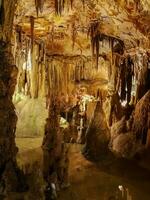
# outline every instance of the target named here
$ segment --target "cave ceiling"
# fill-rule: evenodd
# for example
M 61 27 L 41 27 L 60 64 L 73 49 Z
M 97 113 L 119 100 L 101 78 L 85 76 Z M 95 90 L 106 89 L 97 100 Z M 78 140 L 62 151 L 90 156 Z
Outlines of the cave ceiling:
M 56 8 L 56 1 L 52 0 L 36 0 L 40 2 L 40 8 L 37 8 L 35 4 L 35 0 L 24 0 L 20 0 L 17 7 L 14 23 L 14 27 L 19 26 L 24 34 L 30 37 L 31 35 L 31 16 L 34 17 L 34 39 L 37 41 L 45 41 L 47 48 L 47 52 L 55 54 L 77 54 L 90 55 L 90 40 L 87 36 L 88 28 L 90 24 L 94 21 L 100 21 L 99 31 L 103 34 L 111 36 L 109 37 L 114 37 L 124 41 L 126 49 L 128 51 L 138 46 L 140 40 L 140 47 L 149 49 L 150 27 L 150 2 L 145 0 L 136 1 L 132 0 L 89 0 L 71 0 L 61 1 L 63 5 L 58 11 Z M 107 48 L 107 44 L 104 50 Z

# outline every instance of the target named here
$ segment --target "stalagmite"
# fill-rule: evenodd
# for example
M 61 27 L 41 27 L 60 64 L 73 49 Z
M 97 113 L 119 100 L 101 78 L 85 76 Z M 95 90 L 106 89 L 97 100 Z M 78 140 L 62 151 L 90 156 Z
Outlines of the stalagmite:
M 66 187 L 66 184 L 68 184 L 68 165 L 67 150 L 64 143 L 62 143 L 62 135 L 60 131 L 59 122 L 59 100 L 55 92 L 55 97 L 51 95 L 51 103 L 49 109 L 49 116 L 47 119 L 45 129 L 45 134 L 43 140 L 42 146 L 43 152 L 43 175 L 46 182 L 48 186 L 52 189 L 53 189 L 52 185 L 55 185 L 55 187 L 62 187 L 60 188 Z M 52 192 L 49 196 L 49 198 L 54 195 L 53 194 Z
M 30 23 L 31 37 L 31 50 L 33 50 L 34 38 L 34 17 L 32 15 L 30 18 Z
M 109 138 L 109 130 L 106 123 L 104 115 L 104 113 L 100 104 L 100 102 L 97 102 L 93 118 L 87 130 L 86 137 L 86 141 L 83 153 L 87 158 L 94 160 L 100 160 L 103 154 L 105 153 L 105 156 L 108 152 L 108 148 Z

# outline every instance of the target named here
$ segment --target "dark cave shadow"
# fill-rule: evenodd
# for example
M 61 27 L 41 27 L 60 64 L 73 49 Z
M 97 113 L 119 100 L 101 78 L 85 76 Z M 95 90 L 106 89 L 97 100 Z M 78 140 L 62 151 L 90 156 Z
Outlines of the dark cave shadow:
M 108 154 L 104 156 L 100 159 L 98 161 L 94 161 L 88 157 L 84 156 L 87 160 L 89 160 L 94 163 L 95 163 L 95 167 L 99 170 L 109 175 L 114 176 L 119 178 L 124 185 L 128 188 L 130 188 L 131 185 L 135 188 L 140 192 L 148 195 L 148 199 L 150 199 L 150 170 L 149 170 L 138 165 L 138 160 L 129 160 L 122 158 L 116 158 L 110 151 Z

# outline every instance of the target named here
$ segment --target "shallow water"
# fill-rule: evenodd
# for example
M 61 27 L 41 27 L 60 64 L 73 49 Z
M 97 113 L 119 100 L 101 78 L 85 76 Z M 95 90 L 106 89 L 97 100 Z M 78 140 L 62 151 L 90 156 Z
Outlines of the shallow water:
M 81 153 L 82 145 L 72 144 L 70 147 L 70 170 L 69 168 L 70 180 L 71 186 L 68 188 L 60 192 L 58 200 L 150 200 L 150 171 L 136 165 L 135 163 L 123 160 L 115 160 L 110 158 L 106 158 L 97 165 L 85 159 Z M 21 151 L 19 158 L 22 164 L 27 162 L 31 162 L 42 159 L 42 153 L 40 148 L 42 140 L 35 138 L 33 143 L 29 141 L 31 139 L 17 138 L 17 144 Z M 25 198 L 25 200 L 34 200 L 35 194 L 30 192 L 30 198 Z M 19 198 L 13 198 L 13 200 L 17 200 Z M 42 199 L 37 197 L 36 199 L 38 200 Z M 35 195 L 38 196 L 38 194 Z
M 79 151 L 79 147 L 72 147 L 75 149 L 70 153 L 71 159 L 70 178 L 71 184 L 70 188 L 60 193 L 60 200 L 150 200 L 150 175 L 149 171 L 140 167 L 137 167 L 134 163 L 130 162 L 125 162 L 124 160 L 118 161 L 110 161 L 112 160 L 107 161 L 107 159 L 101 163 L 97 166 L 94 164 L 88 161 L 83 157 Z

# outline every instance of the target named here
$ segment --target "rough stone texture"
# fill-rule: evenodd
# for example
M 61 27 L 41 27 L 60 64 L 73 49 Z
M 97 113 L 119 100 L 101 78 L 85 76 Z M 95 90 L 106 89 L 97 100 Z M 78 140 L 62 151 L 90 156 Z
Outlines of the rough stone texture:
M 112 145 L 112 150 L 117 156 L 127 158 L 131 158 L 136 154 L 135 141 L 135 137 L 134 137 L 132 132 L 128 132 L 130 133 L 122 133 L 120 134 L 113 140 Z
M 94 160 L 98 160 L 108 152 L 108 146 L 110 135 L 109 130 L 107 126 L 105 116 L 101 106 L 100 102 L 98 102 L 95 111 L 94 116 L 90 124 L 86 134 L 86 143 L 84 148 L 83 153 L 86 157 L 91 159 Z
M 122 119 L 115 123 L 114 123 L 110 129 L 110 133 L 111 137 L 109 145 L 110 149 L 112 147 L 113 141 L 117 136 L 118 138 L 118 135 L 122 134 L 120 133 L 125 133 L 127 130 L 125 117 L 122 118 Z
M 15 108 L 12 102 L 12 96 L 15 88 L 17 72 L 17 68 L 13 64 L 13 58 L 7 47 L 7 43 L 3 41 L 4 42 L 0 41 L 0 61 L 1 59 L 0 66 L 0 83 L 2 90 L 1 89 L 0 100 L 0 177 L 4 178 L 5 186 L 5 190 L 8 191 L 16 191 L 18 185 L 16 184 L 18 180 L 17 174 L 15 174 L 16 172 L 17 167 L 16 162 L 16 158 L 17 148 L 15 144 L 15 134 L 17 118 L 15 111 Z M 14 173 L 11 173 L 11 169 L 12 171 Z M 16 178 L 11 178 L 14 177 Z
M 143 144 L 147 143 L 146 142 L 146 140 L 148 129 L 150 129 L 150 89 L 142 98 L 137 104 L 135 108 L 135 112 L 133 121 L 133 125 L 132 128 L 135 134 L 137 139 L 142 141 Z
M 11 44 L 10 44 L 12 29 L 13 21 L 15 6 L 16 1 L 6 0 L 2 2 L 3 11 L 2 16 L 2 24 L 0 24 L 0 183 L 4 183 L 3 186 L 3 192 L 16 191 L 23 186 L 19 181 L 20 177 L 17 168 L 16 160 L 17 148 L 15 142 L 15 133 L 17 118 L 15 111 L 15 108 L 12 102 L 12 96 L 15 89 L 17 73 L 17 69 L 14 63 L 13 57 L 11 53 Z
M 58 160 L 60 159 L 61 155 L 62 139 L 60 130 L 59 125 L 58 107 L 58 103 L 57 98 L 52 98 L 52 100 L 49 111 L 49 116 L 47 119 L 45 127 L 45 133 L 44 135 L 42 147 L 43 151 L 43 173 L 44 179 L 49 185 L 52 183 L 56 183 L 57 175 Z
M 133 114 L 133 120 L 131 115 L 130 119 L 127 122 L 124 117 L 119 121 L 113 124 L 111 128 L 111 139 L 109 145 L 110 150 L 116 155 L 120 157 L 128 158 L 133 158 L 137 153 L 141 153 L 144 150 L 145 146 L 144 146 L 147 142 L 147 137 L 148 131 L 150 127 L 149 120 L 150 122 L 149 112 L 150 114 L 150 92 L 149 90 L 137 104 L 135 108 L 135 110 Z
M 110 95 L 109 93 L 108 96 L 105 102 L 104 103 L 104 111 L 105 113 L 108 126 L 110 126 L 117 121 L 120 120 L 123 114 L 122 107 L 120 103 L 119 96 L 118 94 L 113 92 L 112 90 L 111 93 L 109 91 Z
M 119 121 L 113 124 L 110 130 L 111 130 L 111 137 L 109 145 L 110 150 L 118 157 L 129 159 L 133 158 L 136 154 L 139 154 L 143 152 L 144 148 L 144 147 L 140 141 L 136 140 L 135 132 L 132 130 L 132 126 L 133 120 L 131 115 L 131 117 L 127 122 L 124 116 L 120 121 Z

